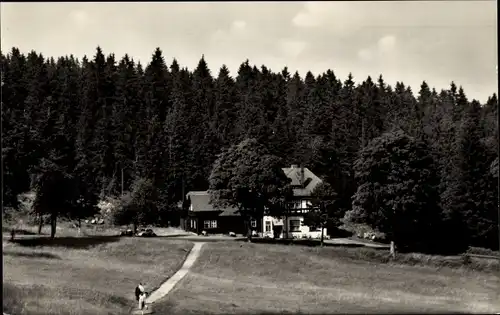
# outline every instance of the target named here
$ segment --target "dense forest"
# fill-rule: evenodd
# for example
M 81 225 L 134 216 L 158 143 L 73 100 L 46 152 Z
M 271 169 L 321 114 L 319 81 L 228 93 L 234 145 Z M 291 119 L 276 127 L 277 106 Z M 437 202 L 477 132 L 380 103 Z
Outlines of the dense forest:
M 36 190 L 38 201 L 49 200 L 50 208 L 37 207 L 46 213 L 72 207 L 71 216 L 85 217 L 88 209 L 104 196 L 118 196 L 131 189 L 137 179 L 146 179 L 155 189 L 160 210 L 168 214 L 189 190 L 207 190 L 212 167 L 219 154 L 230 146 L 250 138 L 255 139 L 272 154 L 281 158 L 284 167 L 294 164 L 304 165 L 323 178 L 336 190 L 338 210 L 360 220 L 369 218 L 358 214 L 360 207 L 383 206 L 382 201 L 363 199 L 364 191 L 383 184 L 366 171 L 384 167 L 383 160 L 405 168 L 405 174 L 389 199 L 397 197 L 399 191 L 415 189 L 414 175 L 433 185 L 434 193 L 422 193 L 415 202 L 431 202 L 445 218 L 461 226 L 470 245 L 498 248 L 498 98 L 493 93 L 485 104 L 468 99 L 464 90 L 451 81 L 449 89 L 437 91 L 424 81 L 416 92 L 400 81 L 391 87 L 382 77 L 356 80 L 353 75 L 339 79 L 331 69 L 316 76 L 309 72 L 303 78 L 297 73 L 290 73 L 286 67 L 275 73 L 265 66 L 257 67 L 245 60 L 233 79 L 227 67 L 222 66 L 217 74 L 211 73 L 203 56 L 193 71 L 184 68 L 175 60 L 168 66 L 160 48 L 156 49 L 149 64 L 143 66 L 126 55 L 118 60 L 114 54 L 105 55 L 99 47 L 92 59 L 71 57 L 47 58 L 34 50 L 26 55 L 14 47 L 9 53 L 1 55 L 2 83 L 2 118 L 3 206 L 16 208 L 18 193 Z M 359 182 L 372 181 L 372 188 Z M 413 164 L 411 160 L 414 152 L 418 158 Z

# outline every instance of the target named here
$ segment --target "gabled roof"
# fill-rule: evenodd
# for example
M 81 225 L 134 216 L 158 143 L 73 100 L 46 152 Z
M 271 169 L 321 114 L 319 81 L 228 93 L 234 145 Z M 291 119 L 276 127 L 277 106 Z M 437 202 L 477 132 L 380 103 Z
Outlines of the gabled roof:
M 292 167 L 286 168 L 282 168 L 283 172 L 292 180 L 291 185 L 294 186 L 293 191 L 294 196 L 299 197 L 305 197 L 310 196 L 312 192 L 322 180 L 306 167 L 303 168 L 304 174 L 303 173 L 305 187 L 301 187 L 301 168 L 292 164 Z M 215 208 L 210 202 L 210 196 L 208 191 L 189 191 L 186 196 L 191 202 L 193 212 L 207 212 L 220 211 L 220 216 L 239 216 L 238 209 L 233 207 Z
M 187 197 L 190 201 L 192 206 L 192 212 L 202 212 L 219 211 L 221 212 L 220 216 L 234 216 L 239 215 L 236 208 L 231 207 L 219 208 L 215 208 L 210 202 L 210 196 L 208 191 L 191 191 L 187 193 Z
M 305 187 L 297 187 L 301 185 L 301 167 L 293 165 L 288 168 L 282 168 L 283 172 L 292 180 L 291 185 L 294 186 L 298 186 L 293 188 L 293 192 L 294 196 L 311 196 L 312 192 L 316 187 L 318 185 L 323 181 L 306 167 L 303 167 L 304 174 L 303 175 Z

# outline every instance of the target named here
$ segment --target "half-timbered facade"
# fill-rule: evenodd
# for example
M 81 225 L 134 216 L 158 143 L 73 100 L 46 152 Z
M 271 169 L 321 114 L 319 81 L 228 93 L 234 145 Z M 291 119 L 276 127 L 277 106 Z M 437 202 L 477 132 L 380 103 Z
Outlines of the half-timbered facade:
M 321 229 L 314 227 L 304 225 L 304 215 L 312 210 L 311 197 L 313 190 L 323 181 L 306 167 L 301 167 L 297 165 L 292 165 L 288 168 L 283 168 L 283 172 L 291 179 L 291 183 L 293 190 L 293 199 L 288 203 L 285 216 L 280 217 L 264 216 L 262 222 L 262 228 L 261 235 L 264 237 L 287 238 L 317 238 L 321 237 Z M 326 236 L 326 228 L 324 232 Z
M 323 181 L 306 167 L 300 167 L 296 165 L 291 165 L 291 167 L 281 169 L 290 178 L 293 191 L 293 198 L 288 203 L 285 211 L 286 215 L 279 217 L 274 217 L 265 215 L 261 218 L 255 218 L 250 223 L 252 230 L 262 237 L 291 238 L 319 238 L 321 235 L 321 229 L 304 225 L 304 215 L 312 210 L 311 199 L 312 191 Z M 210 196 L 208 191 L 190 191 L 186 196 L 186 200 L 184 203 L 184 211 L 183 226 L 185 230 L 194 232 L 200 234 L 205 231 L 209 234 L 225 234 L 232 232 L 239 234 L 247 234 L 244 218 L 238 213 L 237 209 L 231 207 L 223 208 L 215 208 L 210 202 Z

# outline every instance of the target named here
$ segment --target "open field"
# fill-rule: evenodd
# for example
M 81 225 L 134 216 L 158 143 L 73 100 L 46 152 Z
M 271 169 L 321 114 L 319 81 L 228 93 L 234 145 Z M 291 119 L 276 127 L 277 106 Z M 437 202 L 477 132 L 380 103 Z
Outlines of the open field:
M 126 227 L 121 227 L 106 225 L 94 225 L 82 223 L 81 236 L 114 236 L 119 234 L 121 230 L 126 229 Z M 38 235 L 38 226 L 31 224 L 4 224 L 1 231 L 5 234 L 10 234 L 11 228 L 15 228 L 18 232 L 15 233 L 18 235 Z M 70 222 L 63 221 L 58 223 L 57 228 L 56 237 L 78 236 L 78 229 L 72 226 Z M 171 227 L 152 227 L 155 233 L 159 236 L 189 235 L 191 234 L 179 228 Z M 42 235 L 50 235 L 50 225 L 44 225 L 42 229 Z
M 200 257 L 191 271 L 168 296 L 156 303 L 155 312 L 162 314 L 224 314 L 247 313 L 255 314 L 288 313 L 304 313 L 433 312 L 483 313 L 500 312 L 500 278 L 495 271 L 481 272 L 460 268 L 414 266 L 399 264 L 387 264 L 371 261 L 365 261 L 349 256 L 347 249 L 240 243 L 236 242 L 205 243 Z
M 177 271 L 192 246 L 190 242 L 179 240 L 166 241 L 162 239 L 122 238 L 112 237 L 89 237 L 81 238 L 57 237 L 52 241 L 46 237 L 39 238 L 23 237 L 16 243 L 9 242 L 4 234 L 3 241 L 4 268 L 3 272 L 4 282 L 3 301 L 4 311 L 9 314 L 127 314 L 135 302 L 133 291 L 139 281 L 146 282 L 146 291 L 151 291 Z

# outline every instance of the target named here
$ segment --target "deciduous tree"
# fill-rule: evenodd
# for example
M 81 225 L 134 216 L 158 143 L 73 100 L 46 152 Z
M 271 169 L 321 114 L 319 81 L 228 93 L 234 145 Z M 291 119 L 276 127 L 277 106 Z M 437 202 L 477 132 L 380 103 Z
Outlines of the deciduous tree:
M 247 139 L 237 144 L 232 146 L 220 154 L 214 165 L 209 179 L 210 187 L 211 202 L 217 207 L 231 206 L 236 207 L 244 219 L 248 228 L 248 239 L 251 240 L 251 233 L 250 220 L 262 218 L 266 209 L 272 213 L 278 213 L 283 207 L 286 198 L 290 196 L 290 180 L 281 169 L 283 165 L 280 158 L 269 154 L 265 148 L 254 139 Z
M 438 201 L 435 189 L 436 183 L 434 176 L 433 161 L 425 145 L 400 131 L 390 133 L 387 133 L 371 141 L 361 152 L 355 163 L 356 178 L 358 182 L 358 189 L 353 198 L 353 217 L 378 229 L 383 232 L 402 249 L 406 247 L 417 249 L 420 242 L 424 248 L 434 241 L 430 236 L 439 222 Z M 426 231 L 424 235 L 421 231 Z

